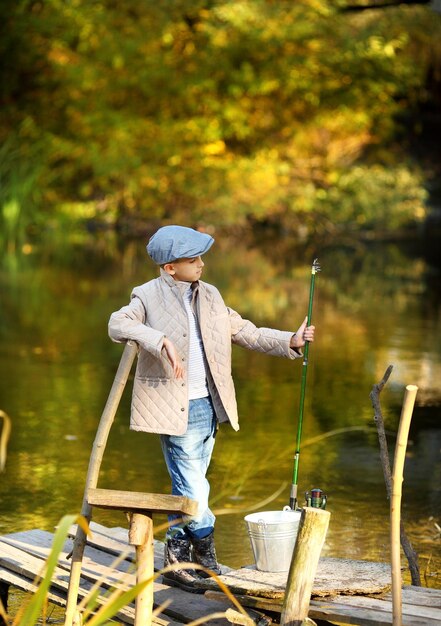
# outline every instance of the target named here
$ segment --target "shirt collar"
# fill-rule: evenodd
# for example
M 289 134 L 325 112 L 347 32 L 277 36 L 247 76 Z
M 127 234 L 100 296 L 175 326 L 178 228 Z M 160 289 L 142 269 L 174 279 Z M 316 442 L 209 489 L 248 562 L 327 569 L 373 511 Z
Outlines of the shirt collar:
M 181 293 L 185 293 L 190 287 L 194 293 L 199 290 L 199 281 L 195 281 L 191 283 L 184 281 L 177 281 L 169 274 L 162 268 L 160 268 L 160 274 L 163 279 L 171 286 L 175 286 L 179 289 Z

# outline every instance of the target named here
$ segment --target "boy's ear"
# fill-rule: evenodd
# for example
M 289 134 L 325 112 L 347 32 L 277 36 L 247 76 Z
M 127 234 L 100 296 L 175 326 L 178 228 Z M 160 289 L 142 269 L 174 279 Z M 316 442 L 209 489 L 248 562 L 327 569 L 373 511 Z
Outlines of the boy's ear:
M 164 266 L 164 270 L 169 274 L 172 276 L 175 274 L 175 269 L 173 263 L 166 263 Z

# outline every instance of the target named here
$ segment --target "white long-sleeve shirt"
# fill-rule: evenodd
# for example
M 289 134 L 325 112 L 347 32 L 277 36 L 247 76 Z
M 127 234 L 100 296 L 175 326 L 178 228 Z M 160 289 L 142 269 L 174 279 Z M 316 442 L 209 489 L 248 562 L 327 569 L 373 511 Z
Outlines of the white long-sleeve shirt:
M 184 303 L 189 323 L 189 348 L 188 371 L 188 380 L 189 400 L 207 397 L 209 393 L 207 382 L 204 350 L 198 321 L 192 305 L 193 295 L 193 289 L 189 283 L 188 289 L 183 294 Z

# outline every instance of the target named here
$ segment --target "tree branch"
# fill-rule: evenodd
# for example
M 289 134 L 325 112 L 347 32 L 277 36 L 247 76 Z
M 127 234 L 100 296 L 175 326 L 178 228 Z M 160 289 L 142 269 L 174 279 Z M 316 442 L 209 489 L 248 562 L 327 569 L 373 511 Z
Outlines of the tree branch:
M 362 11 L 367 10 L 383 9 L 393 7 L 399 7 L 403 5 L 419 5 L 430 4 L 431 0 L 398 0 L 396 1 L 391 0 L 383 2 L 372 4 L 358 4 L 348 5 L 340 9 L 340 12 L 358 12 Z
M 374 385 L 370 397 L 374 411 L 374 420 L 376 425 L 379 441 L 381 462 L 386 486 L 387 498 L 390 499 L 392 492 L 392 479 L 389 455 L 380 400 L 380 394 L 388 380 L 394 366 L 389 365 L 380 383 Z M 418 556 L 407 537 L 402 520 L 400 523 L 400 541 L 404 552 L 408 561 L 412 581 L 412 585 L 421 586 L 420 572 L 418 562 Z

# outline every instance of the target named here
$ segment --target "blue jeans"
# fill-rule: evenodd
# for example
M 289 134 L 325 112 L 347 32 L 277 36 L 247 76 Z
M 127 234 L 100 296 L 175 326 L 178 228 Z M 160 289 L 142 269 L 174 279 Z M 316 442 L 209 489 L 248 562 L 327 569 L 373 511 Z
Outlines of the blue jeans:
M 208 501 L 210 486 L 206 476 L 214 446 L 217 427 L 217 421 L 210 397 L 190 401 L 188 427 L 186 433 L 180 436 L 166 435 L 160 435 L 162 449 L 172 484 L 172 494 L 186 496 L 197 501 L 199 506 L 197 515 L 186 519 L 173 514 L 169 516 L 170 527 L 167 533 L 167 537 L 185 535 L 200 539 L 210 534 L 214 527 L 215 517 L 208 505 Z

